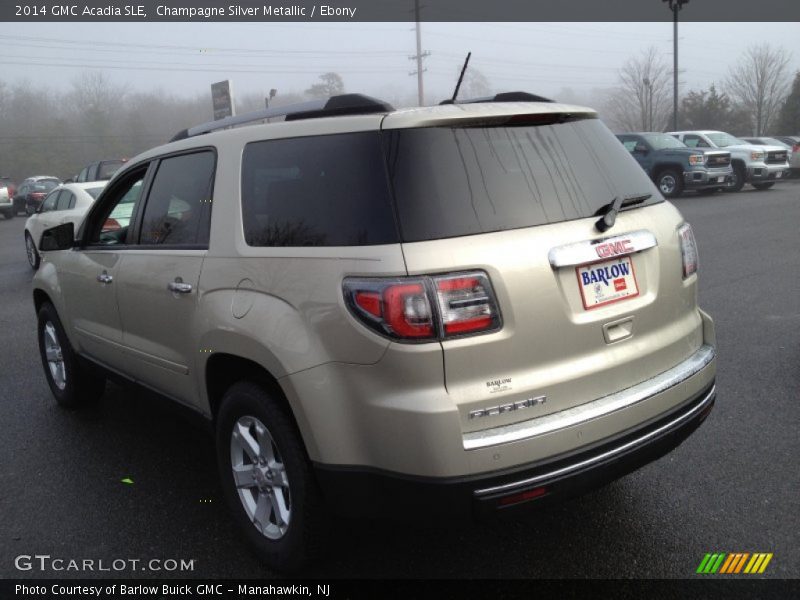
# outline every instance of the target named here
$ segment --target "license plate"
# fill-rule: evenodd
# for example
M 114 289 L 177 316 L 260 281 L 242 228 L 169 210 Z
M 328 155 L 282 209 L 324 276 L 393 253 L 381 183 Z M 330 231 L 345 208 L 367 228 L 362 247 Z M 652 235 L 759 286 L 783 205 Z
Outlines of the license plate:
M 721 183 L 725 181 L 725 177 L 723 176 L 721 176 L 717 178 L 717 182 Z
M 783 173 L 781 172 L 777 172 L 775 176 L 777 178 L 781 178 L 781 177 Z
M 625 256 L 615 259 L 579 266 L 576 271 L 584 308 L 588 310 L 638 296 L 639 292 L 631 257 Z

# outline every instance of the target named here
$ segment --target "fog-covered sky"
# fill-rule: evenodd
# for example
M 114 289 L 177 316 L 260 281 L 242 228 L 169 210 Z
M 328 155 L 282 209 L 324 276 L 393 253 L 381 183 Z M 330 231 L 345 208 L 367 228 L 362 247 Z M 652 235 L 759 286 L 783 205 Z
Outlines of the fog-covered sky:
M 23 80 L 67 88 L 82 71 L 101 70 L 114 82 L 126 84 L 132 92 L 159 89 L 179 95 L 206 93 L 213 81 L 232 79 L 235 94 L 304 91 L 324 72 L 335 71 L 343 77 L 347 91 L 415 97 L 417 79 L 409 74 L 416 66 L 408 57 L 415 53 L 414 23 L 152 23 L 121 23 L 0 23 L 0 80 L 12 84 Z M 480 70 L 494 90 L 524 90 L 556 98 L 568 88 L 579 98 L 591 97 L 591 91 L 613 86 L 623 62 L 653 45 L 672 69 L 672 23 L 589 23 L 422 23 L 423 50 L 431 54 L 425 61 L 426 102 L 432 103 L 450 95 L 467 50 L 473 53 L 471 68 Z M 679 38 L 681 90 L 706 88 L 712 82 L 720 82 L 748 46 L 767 42 L 791 53 L 791 73 L 800 68 L 800 28 L 797 23 L 680 23 Z

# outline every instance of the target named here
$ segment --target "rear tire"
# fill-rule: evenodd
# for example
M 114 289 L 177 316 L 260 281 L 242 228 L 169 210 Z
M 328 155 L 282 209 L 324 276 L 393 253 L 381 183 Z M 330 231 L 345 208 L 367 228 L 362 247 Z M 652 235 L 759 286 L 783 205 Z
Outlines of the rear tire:
M 663 196 L 667 198 L 674 198 L 679 196 L 683 193 L 684 186 L 681 174 L 673 169 L 667 169 L 660 172 L 656 178 L 656 184 Z
M 774 186 L 774 182 L 771 182 L 767 183 L 753 183 L 752 186 L 757 190 L 761 191 L 769 189 Z
M 733 181 L 732 185 L 725 190 L 728 192 L 736 192 L 740 191 L 743 187 L 745 183 L 746 175 L 745 168 L 741 165 L 737 163 L 732 165 L 733 171 L 732 177 Z
M 64 408 L 73 409 L 99 399 L 105 390 L 105 378 L 89 371 L 80 365 L 77 355 L 72 348 L 59 318 L 53 305 L 46 301 L 39 310 L 37 331 L 38 335 L 40 354 L 47 382 L 58 404 Z
M 278 571 L 295 572 L 310 562 L 322 546 L 327 530 L 327 520 L 316 480 L 295 422 L 280 397 L 280 391 L 253 381 L 241 381 L 230 387 L 223 397 L 217 419 L 216 437 L 218 466 L 226 502 L 242 532 L 267 566 Z
M 26 253 L 29 263 L 33 270 L 37 270 L 40 265 L 40 256 L 37 250 L 34 242 L 30 234 L 26 231 L 25 236 Z

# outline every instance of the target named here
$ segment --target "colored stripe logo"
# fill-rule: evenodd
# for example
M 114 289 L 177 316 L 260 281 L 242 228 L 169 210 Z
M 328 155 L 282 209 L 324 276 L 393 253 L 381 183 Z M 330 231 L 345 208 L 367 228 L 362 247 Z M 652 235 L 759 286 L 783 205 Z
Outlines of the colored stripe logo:
M 765 572 L 767 566 L 773 557 L 773 553 L 706 553 L 695 573 L 702 574 L 760 574 Z

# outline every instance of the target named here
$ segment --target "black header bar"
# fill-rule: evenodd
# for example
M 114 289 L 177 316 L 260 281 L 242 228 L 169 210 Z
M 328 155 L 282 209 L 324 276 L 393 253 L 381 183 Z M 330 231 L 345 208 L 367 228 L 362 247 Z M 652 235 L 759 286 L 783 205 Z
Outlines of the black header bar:
M 415 0 L 289 0 L 278 2 L 266 0 L 84 0 L 76 2 L 72 0 L 4 0 L 0 5 L 0 22 L 165 22 L 319 22 L 402 22 L 415 20 Z M 438 22 L 555 22 L 654 22 L 671 21 L 673 16 L 666 0 L 419 0 L 421 21 Z M 787 22 L 800 21 L 800 2 L 791 0 L 680 0 L 685 3 L 679 13 L 680 20 L 686 22 Z

